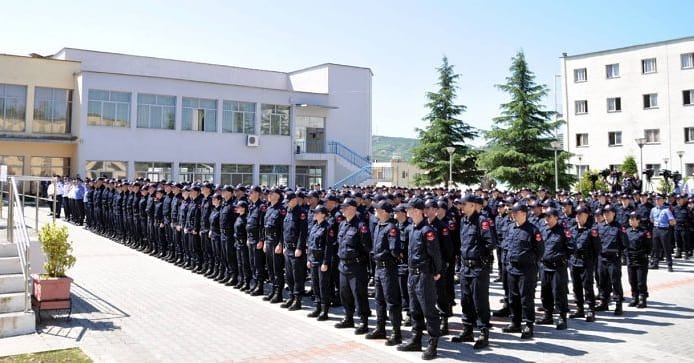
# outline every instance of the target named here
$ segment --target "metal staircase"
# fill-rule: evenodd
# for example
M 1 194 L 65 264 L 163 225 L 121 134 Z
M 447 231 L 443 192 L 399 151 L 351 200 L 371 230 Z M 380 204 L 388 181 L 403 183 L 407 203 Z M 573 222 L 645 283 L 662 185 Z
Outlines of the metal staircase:
M 360 155 L 345 145 L 335 141 L 329 141 L 327 147 L 328 152 L 339 156 L 344 160 L 358 168 L 355 172 L 335 182 L 333 186 L 335 188 L 341 187 L 343 185 L 354 185 L 362 183 L 362 182 L 371 178 L 371 160 Z

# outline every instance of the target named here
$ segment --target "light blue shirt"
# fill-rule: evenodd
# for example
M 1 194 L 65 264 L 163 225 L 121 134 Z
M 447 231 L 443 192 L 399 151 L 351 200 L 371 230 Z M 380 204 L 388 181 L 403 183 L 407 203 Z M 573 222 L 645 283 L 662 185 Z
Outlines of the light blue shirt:
M 674 219 L 674 217 L 668 206 L 664 205 L 661 207 L 657 207 L 652 208 L 650 214 L 650 218 L 653 222 L 654 226 L 660 228 L 665 228 L 669 227 L 669 221 Z

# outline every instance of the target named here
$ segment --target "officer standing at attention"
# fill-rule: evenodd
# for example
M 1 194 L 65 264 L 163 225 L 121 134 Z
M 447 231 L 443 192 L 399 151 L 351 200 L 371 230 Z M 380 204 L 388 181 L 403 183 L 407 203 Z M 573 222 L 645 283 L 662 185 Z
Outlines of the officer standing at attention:
M 409 301 L 409 295 L 407 286 L 409 273 L 408 268 L 408 250 L 411 225 L 410 221 L 407 216 L 407 204 L 400 204 L 394 208 L 394 215 L 396 220 L 396 224 L 399 230 L 400 242 L 400 250 L 401 254 L 398 258 L 398 275 L 400 291 L 402 300 L 401 305 L 406 314 L 406 317 L 404 321 L 404 326 L 411 326 L 411 317 L 409 311 L 410 302 Z
M 603 214 L 605 218 L 605 223 L 598 226 L 598 231 L 600 239 L 601 247 L 598 260 L 598 272 L 602 296 L 600 296 L 601 302 L 596 308 L 596 311 L 605 311 L 609 310 L 608 306 L 613 290 L 616 305 L 614 315 L 618 316 L 622 316 L 622 309 L 623 291 L 621 281 L 621 256 L 624 250 L 626 243 L 626 227 L 620 225 L 615 216 L 615 208 L 611 205 L 606 205 L 603 209 Z
M 682 195 L 677 195 L 677 204 L 673 209 L 673 215 L 676 221 L 676 224 L 674 230 L 674 240 L 676 248 L 676 253 L 675 258 L 681 258 L 684 256 L 685 260 L 687 256 L 686 251 L 690 250 L 689 231 L 689 221 L 691 217 L 687 202 L 686 196 Z
M 435 200 L 429 199 L 425 201 L 425 212 L 429 225 L 436 230 L 437 235 L 440 246 L 440 250 L 442 261 L 444 268 L 441 272 L 441 278 L 436 281 L 437 293 L 438 298 L 437 303 L 441 317 L 441 335 L 446 335 L 449 333 L 448 326 L 448 319 L 452 314 L 452 307 L 450 299 L 448 298 L 447 283 L 447 270 L 450 264 L 454 263 L 455 259 L 455 254 L 450 236 L 450 232 L 448 228 L 448 224 L 438 218 L 438 206 Z
M 302 296 L 304 292 L 304 288 L 306 275 L 306 246 L 308 230 L 307 212 L 304 208 L 298 205 L 300 199 L 295 192 L 287 192 L 285 199 L 287 202 L 287 208 L 286 215 L 283 222 L 283 228 L 284 254 L 286 270 L 287 284 L 290 291 L 290 296 L 286 303 L 286 307 L 291 311 L 299 310 L 302 306 Z
M 250 264 L 249 253 L 249 248 L 247 244 L 248 238 L 248 234 L 246 229 L 248 212 L 248 203 L 244 200 L 237 200 L 234 205 L 234 212 L 236 216 L 233 229 L 233 236 L 235 244 L 237 259 L 236 263 L 237 263 L 239 275 L 238 277 L 240 286 L 240 291 L 246 292 L 251 289 L 252 267 Z
M 285 281 L 284 270 L 284 262 L 282 238 L 282 233 L 283 221 L 287 212 L 281 202 L 282 198 L 282 191 L 278 188 L 273 188 L 268 196 L 269 205 L 266 211 L 264 219 L 264 246 L 269 279 L 272 284 L 272 290 L 269 295 L 263 297 L 263 300 L 273 303 L 281 303 L 283 300 L 283 293 Z
M 330 290 L 330 283 L 331 275 L 329 270 L 335 254 L 334 247 L 335 234 L 326 218 L 328 213 L 327 209 L 321 205 L 317 205 L 314 209 L 313 214 L 315 221 L 312 225 L 308 239 L 308 259 L 307 266 L 310 270 L 312 287 L 316 305 L 314 310 L 308 314 L 308 317 L 318 318 L 320 322 L 328 319 L 328 315 L 332 293 Z
M 584 318 L 588 322 L 592 322 L 596 319 L 594 315 L 595 303 L 594 283 L 595 263 L 595 256 L 599 253 L 600 245 L 598 227 L 592 224 L 589 219 L 590 212 L 587 207 L 581 207 L 576 209 L 576 225 L 571 228 L 569 249 L 571 253 L 569 261 L 570 271 L 575 302 L 577 307 L 577 311 L 569 316 L 571 318 Z M 588 304 L 587 314 L 584 309 L 584 302 Z
M 397 261 L 401 256 L 399 230 L 391 216 L 393 209 L 391 204 L 387 200 L 383 200 L 374 205 L 375 212 L 378 222 L 375 226 L 373 248 L 373 255 L 375 266 L 375 273 L 374 277 L 377 320 L 376 328 L 366 335 L 366 339 L 386 339 L 385 325 L 388 312 L 393 330 L 393 333 L 386 342 L 387 347 L 402 343 L 401 329 L 402 313 L 400 290 L 399 286 Z
M 367 292 L 369 253 L 371 249 L 370 235 L 367 223 L 358 219 L 357 214 L 358 203 L 352 198 L 346 198 L 342 204 L 342 214 L 344 218 L 339 227 L 337 242 L 338 246 L 337 255 L 340 260 L 339 264 L 340 280 L 339 285 L 341 301 L 345 311 L 345 318 L 334 326 L 339 329 L 355 327 L 354 320 L 355 307 L 361 319 L 361 325 L 355 330 L 355 334 L 366 334 L 368 330 L 368 318 L 370 311 Z
M 554 311 L 555 305 L 559 313 L 560 319 L 556 327 L 557 330 L 563 330 L 567 329 L 567 315 L 569 311 L 568 304 L 568 276 L 567 263 L 569 255 L 569 248 L 568 246 L 571 232 L 560 223 L 560 215 L 558 209 L 550 208 L 545 213 L 546 227 L 542 232 L 545 243 L 544 254 L 542 258 L 543 267 L 541 274 L 542 305 L 544 309 L 544 318 L 536 323 L 539 324 L 552 324 L 553 320 L 552 315 Z
M 632 296 L 632 300 L 629 307 L 646 308 L 647 304 L 648 291 L 647 286 L 648 264 L 648 255 L 650 254 L 652 246 L 651 232 L 647 229 L 641 226 L 640 217 L 636 212 L 632 212 L 629 217 L 629 221 L 630 227 L 627 231 L 627 239 L 626 252 L 628 277 Z
M 658 269 L 660 259 L 664 256 L 668 265 L 668 271 L 673 272 L 672 263 L 672 257 L 671 250 L 672 248 L 669 227 L 675 225 L 676 221 L 671 211 L 665 204 L 663 195 L 659 194 L 656 197 L 656 206 L 650 211 L 650 220 L 653 225 L 653 236 L 654 252 L 651 258 L 651 264 L 649 268 L 654 269 Z
M 535 313 L 534 308 L 534 298 L 538 272 L 538 262 L 544 254 L 544 247 L 541 233 L 537 227 L 528 221 L 528 209 L 526 205 L 517 203 L 511 208 L 515 224 L 510 227 L 506 238 L 508 250 L 506 257 L 508 285 L 509 289 L 509 303 L 512 314 L 512 323 L 501 330 L 508 333 L 515 332 L 521 332 L 521 339 L 532 339 L 534 332 Z M 526 323 L 521 331 L 521 319 Z
M 220 271 L 224 272 L 216 279 L 227 286 L 232 286 L 236 289 L 240 289 L 244 285 L 244 280 L 238 278 L 239 274 L 237 259 L 238 259 L 236 245 L 233 231 L 237 215 L 235 211 L 235 202 L 233 199 L 233 187 L 229 185 L 225 185 L 222 189 L 223 202 L 220 211 L 220 223 L 221 231 L 220 242 L 222 263 Z
M 258 186 L 251 186 L 249 194 L 249 207 L 246 227 L 248 242 L 249 256 L 249 260 L 254 274 L 255 284 L 253 288 L 246 292 L 253 296 L 259 296 L 264 294 L 264 284 L 267 274 L 265 265 L 264 242 L 262 236 L 263 221 L 266 210 L 266 206 L 260 198 L 260 194 L 263 190 Z
M 440 279 L 443 268 L 439 244 L 436 232 L 427 222 L 424 214 L 425 202 L 416 196 L 409 201 L 407 212 L 412 221 L 408 250 L 408 266 L 409 270 L 408 291 L 410 298 L 410 312 L 412 319 L 413 337 L 396 348 L 401 351 L 421 351 L 423 331 L 426 329 L 430 337 L 427 349 L 422 355 L 422 359 L 429 360 L 436 358 L 438 342 L 440 335 L 440 317 L 436 308 L 437 296 L 436 281 Z
M 489 291 L 490 276 L 493 260 L 493 256 L 496 246 L 496 233 L 493 222 L 488 218 L 479 214 L 476 204 L 480 204 L 481 198 L 469 195 L 462 199 L 462 210 L 464 215 L 461 220 L 460 230 L 461 248 L 461 270 L 460 275 L 463 330 L 459 336 L 452 339 L 453 342 L 470 342 L 474 341 L 473 332 L 473 324 L 480 328 L 480 335 L 472 348 L 479 349 L 488 346 L 490 322 Z

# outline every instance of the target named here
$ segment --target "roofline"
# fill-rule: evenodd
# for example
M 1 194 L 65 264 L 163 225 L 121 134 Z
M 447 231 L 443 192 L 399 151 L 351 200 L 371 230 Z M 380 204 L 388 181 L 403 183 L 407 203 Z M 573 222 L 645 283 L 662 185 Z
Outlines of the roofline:
M 44 60 L 60 62 L 81 63 L 80 61 L 70 60 L 64 60 L 52 58 L 51 59 L 52 55 L 47 56 L 43 57 L 36 57 L 20 55 L 3 53 L 0 53 L 0 56 L 4 56 L 20 58 L 31 59 Z
M 567 56 L 565 52 L 560 58 L 567 59 L 578 58 L 587 56 L 591 56 L 607 54 L 648 47 L 653 47 L 668 44 L 686 41 L 694 41 L 694 36 L 689 36 L 687 37 L 678 38 L 667 40 L 659 41 L 648 43 L 644 43 L 628 46 L 623 47 L 604 50 L 596 51 L 573 55 L 568 55 Z
M 372 76 L 374 75 L 373 71 L 369 68 L 367 67 L 348 65 L 336 63 L 328 62 L 304 68 L 287 73 L 291 75 L 297 73 L 315 69 L 325 67 L 330 65 L 344 67 L 368 70 Z

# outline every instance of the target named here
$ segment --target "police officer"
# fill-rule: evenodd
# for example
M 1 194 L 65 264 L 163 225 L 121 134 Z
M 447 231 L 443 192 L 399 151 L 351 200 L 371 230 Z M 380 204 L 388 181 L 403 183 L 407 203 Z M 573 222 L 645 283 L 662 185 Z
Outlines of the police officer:
M 595 319 L 594 313 L 595 305 L 594 284 L 595 262 L 600 249 L 600 245 L 598 227 L 593 225 L 589 218 L 590 214 L 588 207 L 582 207 L 576 208 L 576 224 L 571 230 L 569 248 L 571 255 L 569 261 L 570 271 L 574 296 L 577 308 L 577 311 L 569 315 L 570 318 L 585 318 L 587 322 L 593 322 Z M 588 309 L 584 311 L 584 302 L 587 303 Z
M 264 219 L 264 247 L 269 279 L 272 284 L 272 289 L 269 295 L 263 297 L 263 300 L 273 303 L 281 303 L 283 300 L 283 293 L 285 281 L 284 270 L 284 262 L 282 238 L 282 233 L 283 221 L 287 213 L 286 209 L 281 202 L 283 195 L 282 189 L 277 188 L 273 188 L 268 196 L 269 205 L 266 211 Z M 284 307 L 290 307 L 285 301 Z
M 211 196 L 212 206 L 213 207 L 208 218 L 209 222 L 208 221 L 209 226 L 208 239 L 211 245 L 215 245 L 219 246 L 221 243 L 221 234 L 220 213 L 222 205 L 223 198 L 220 194 L 216 194 L 213 196 Z M 214 278 L 217 276 L 211 276 Z
M 393 211 L 396 220 L 396 224 L 399 230 L 400 242 L 400 250 L 401 254 L 398 259 L 398 278 L 402 301 L 401 304 L 406 315 L 406 317 L 403 323 L 404 326 L 411 326 L 411 317 L 409 311 L 410 302 L 409 301 L 409 294 L 407 289 L 407 285 L 409 273 L 408 266 L 408 251 L 411 223 L 407 216 L 407 205 L 403 203 L 396 206 Z
M 436 230 L 440 247 L 441 256 L 444 269 L 441 273 L 441 278 L 436 281 L 437 293 L 438 298 L 437 303 L 438 308 L 441 315 L 441 335 L 448 335 L 448 319 L 452 314 L 452 309 L 451 302 L 448 296 L 447 283 L 448 276 L 447 272 L 454 262 L 455 254 L 450 236 L 450 232 L 448 228 L 448 224 L 438 218 L 438 206 L 436 201 L 432 199 L 425 200 L 425 212 L 429 225 Z
M 413 336 L 408 340 L 396 348 L 401 351 L 421 351 L 423 330 L 426 329 L 430 337 L 427 349 L 422 355 L 422 359 L 427 360 L 436 358 L 438 342 L 440 335 L 440 316 L 436 309 L 437 294 L 436 281 L 440 279 L 443 268 L 439 244 L 436 232 L 427 222 L 424 214 L 425 202 L 421 199 L 416 197 L 409 200 L 407 213 L 413 223 L 410 232 L 408 255 L 408 266 L 409 270 L 408 291 L 410 298 L 410 313 L 412 317 L 412 324 Z
M 461 271 L 460 275 L 463 330 L 459 336 L 452 339 L 453 342 L 470 342 L 474 341 L 473 332 L 473 324 L 480 328 L 480 334 L 473 347 L 475 349 L 480 349 L 488 346 L 490 322 L 489 291 L 490 276 L 493 260 L 493 254 L 496 247 L 496 234 L 493 221 L 479 213 L 476 205 L 481 204 L 481 198 L 469 195 L 462 199 L 463 215 L 460 226 L 461 252 Z
M 533 337 L 535 317 L 534 308 L 534 296 L 538 273 L 538 262 L 545 252 L 541 234 L 538 228 L 528 221 L 528 206 L 516 202 L 512 208 L 514 223 L 509 229 L 506 244 L 508 248 L 506 255 L 507 275 L 509 291 L 509 303 L 512 314 L 512 323 L 503 329 L 504 332 L 521 332 L 521 339 L 529 339 Z M 525 326 L 521 329 L 521 319 L 525 322 Z
M 283 222 L 283 243 L 287 282 L 290 293 L 287 303 L 288 310 L 292 311 L 301 309 L 306 275 L 306 246 L 308 230 L 307 212 L 303 207 L 298 204 L 300 199 L 295 192 L 287 192 L 285 199 L 287 204 L 286 215 Z
M 191 255 L 192 264 L 194 267 L 193 272 L 201 274 L 204 272 L 203 265 L 204 264 L 201 246 L 201 236 L 200 236 L 202 225 L 202 206 L 204 199 L 199 186 L 192 186 L 190 193 L 191 204 L 189 205 L 186 219 L 185 230 L 189 244 L 189 251 Z
M 338 246 L 337 255 L 339 259 L 340 285 L 340 296 L 345 312 L 345 318 L 334 326 L 338 328 L 353 328 L 355 308 L 361 319 L 361 325 L 355 330 L 355 334 L 366 334 L 368 330 L 368 318 L 370 311 L 367 292 L 368 276 L 368 258 L 371 247 L 370 235 L 367 223 L 357 218 L 357 202 L 352 198 L 346 198 L 342 204 L 342 214 L 345 218 L 340 225 L 337 240 Z
M 267 274 L 265 264 L 264 242 L 262 237 L 263 221 L 266 210 L 266 206 L 260 198 L 262 190 L 259 186 L 251 186 L 249 193 L 249 208 L 246 227 L 248 241 L 247 243 L 249 251 L 249 259 L 254 275 L 255 285 L 251 289 L 246 291 L 251 295 L 256 296 L 264 295 L 264 284 Z
M 662 257 L 665 257 L 668 267 L 669 272 L 673 272 L 672 263 L 672 256 L 671 251 L 672 247 L 671 240 L 671 236 L 669 232 L 669 227 L 675 225 L 676 221 L 671 211 L 665 204 L 664 196 L 659 193 L 656 197 L 656 206 L 650 211 L 650 220 L 653 225 L 653 254 L 651 257 L 651 264 L 649 268 L 654 269 L 658 269 L 659 262 Z
M 606 205 L 603 209 L 603 215 L 605 218 L 605 223 L 598 226 L 598 230 L 600 241 L 600 251 L 598 261 L 598 270 L 600 285 L 601 298 L 601 303 L 596 307 L 596 311 L 607 311 L 610 299 L 613 292 L 616 305 L 614 315 L 618 316 L 622 316 L 622 309 L 623 291 L 621 283 L 621 259 L 626 243 L 626 227 L 620 225 L 615 216 L 615 208 L 610 205 Z
M 641 222 L 638 213 L 632 212 L 629 217 L 629 221 L 630 227 L 627 231 L 627 243 L 625 251 L 627 258 L 627 271 L 631 290 L 632 300 L 629 305 L 631 307 L 643 308 L 647 307 L 648 288 L 647 287 L 648 263 L 648 257 L 652 248 L 652 239 L 651 232 L 647 229 L 641 226 Z
M 308 257 L 307 268 L 310 268 L 312 288 L 316 305 L 314 310 L 307 316 L 316 318 L 320 321 L 324 321 L 328 319 L 329 310 L 332 293 L 330 290 L 330 274 L 331 262 L 335 257 L 334 242 L 336 235 L 330 227 L 330 223 L 326 219 L 328 212 L 326 208 L 322 205 L 318 205 L 313 209 L 313 214 L 315 221 L 312 225 L 308 238 Z
M 556 304 L 560 319 L 556 327 L 557 330 L 563 330 L 567 329 L 567 315 L 569 311 L 568 304 L 568 274 L 567 265 L 569 254 L 569 246 L 570 230 L 565 228 L 560 222 L 560 216 L 559 211 L 554 208 L 549 208 L 545 213 L 546 227 L 542 232 L 545 245 L 544 252 L 542 259 L 542 265 L 541 275 L 542 305 L 544 309 L 544 317 L 536 324 L 553 324 L 552 316 Z
M 385 325 L 388 312 L 393 330 L 393 334 L 386 340 L 386 345 L 391 346 L 402 343 L 401 328 L 402 317 L 401 292 L 399 287 L 397 262 L 401 255 L 400 232 L 391 216 L 393 209 L 391 203 L 385 200 L 380 200 L 374 207 L 378 222 L 374 229 L 373 254 L 375 266 L 375 294 L 377 318 L 377 324 L 375 329 L 366 335 L 366 339 L 386 339 Z
M 235 201 L 233 197 L 234 188 L 230 185 L 223 185 L 221 194 L 223 198 L 223 202 L 220 211 L 220 226 L 221 230 L 220 243 L 221 266 L 219 275 L 215 280 L 228 286 L 232 286 L 236 289 L 240 289 L 245 282 L 243 278 L 239 279 L 239 268 L 236 241 L 234 235 L 234 228 L 237 216 L 236 211 Z
M 239 274 L 238 278 L 240 286 L 239 289 L 244 292 L 251 290 L 252 268 L 249 257 L 248 234 L 246 229 L 247 225 L 248 207 L 248 202 L 244 200 L 237 200 L 234 205 L 234 211 L 236 215 L 236 218 L 234 222 L 233 235 L 237 258 L 237 269 Z
M 672 210 L 676 223 L 674 229 L 674 239 L 676 247 L 677 248 L 675 258 L 687 258 L 687 252 L 690 248 L 689 224 L 690 216 L 690 211 L 687 204 L 687 198 L 683 195 L 677 195 L 677 204 Z

